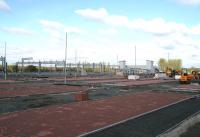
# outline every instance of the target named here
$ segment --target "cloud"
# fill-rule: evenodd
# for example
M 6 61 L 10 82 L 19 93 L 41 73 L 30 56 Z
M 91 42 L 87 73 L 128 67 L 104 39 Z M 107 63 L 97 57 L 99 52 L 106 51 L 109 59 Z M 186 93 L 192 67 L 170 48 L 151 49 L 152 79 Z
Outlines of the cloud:
M 184 35 L 181 33 L 174 33 L 167 36 L 163 37 L 156 37 L 154 38 L 155 44 L 159 46 L 164 49 L 169 50 L 173 50 L 171 49 L 175 50 L 180 48 L 191 49 L 189 50 L 194 50 L 198 49 L 199 41 L 197 39 L 193 38 L 193 36 L 188 35 Z
M 127 17 L 125 16 L 113 15 L 109 15 L 109 14 L 105 8 L 93 9 L 89 9 L 89 8 L 87 9 L 83 9 L 75 10 L 75 12 L 76 14 L 85 18 L 91 20 L 104 23 L 112 25 L 117 25 L 115 26 L 122 25 L 127 25 L 128 23 L 129 22 Z
M 46 29 L 51 30 L 55 32 L 56 31 L 66 31 L 70 33 L 81 33 L 85 32 L 81 29 L 77 27 L 71 26 L 65 26 L 65 25 L 61 23 L 56 21 L 44 20 L 40 20 L 41 21 L 39 21 L 41 25 L 42 23 L 42 26 Z
M 12 34 L 21 35 L 31 35 L 35 33 L 34 31 L 22 28 L 11 27 L 9 28 L 2 28 L 1 30 Z
M 176 0 L 177 2 L 187 5 L 200 5 L 200 0 Z
M 0 0 L 0 11 L 7 11 L 5 12 L 10 11 L 11 8 L 10 7 L 5 1 L 6 0 Z
M 105 35 L 114 35 L 118 34 L 118 33 L 117 29 L 113 28 L 108 28 L 110 29 L 100 29 L 99 28 L 98 33 Z
M 193 54 L 192 57 L 195 58 L 199 56 L 200 55 Z
M 124 27 L 131 29 L 140 30 L 146 32 L 151 33 L 155 35 L 167 35 L 178 31 L 183 33 L 187 33 L 189 31 L 186 25 L 182 24 L 179 24 L 175 22 L 168 22 L 161 18 L 156 18 L 149 20 L 147 20 L 140 18 L 132 20 L 131 21 L 128 17 L 119 15 L 113 15 L 109 14 L 107 10 L 103 8 L 98 8 L 100 9 L 80 9 L 75 11 L 76 14 L 84 18 L 94 21 L 110 25 L 113 27 L 119 26 Z
M 171 21 L 167 21 L 160 17 L 155 18 L 147 20 L 142 18 L 130 19 L 128 17 L 119 15 L 113 15 L 109 14 L 107 10 L 104 8 L 100 8 L 98 9 L 83 9 L 75 10 L 75 13 L 80 16 L 82 17 L 90 20 L 93 21 L 106 24 L 111 26 L 112 27 L 127 27 L 125 28 L 141 31 L 146 33 L 150 33 L 154 35 L 161 36 L 170 35 L 174 33 L 180 33 L 186 35 L 200 35 L 200 24 L 199 24 L 189 27 L 182 23 L 179 23 Z
M 44 32 L 45 32 L 49 35 L 51 36 L 50 41 L 53 41 L 51 42 L 55 44 L 53 45 L 63 45 L 63 43 L 65 40 L 65 34 L 66 32 L 76 34 L 83 34 L 87 32 L 83 30 L 78 27 L 72 26 L 67 26 L 62 23 L 57 21 L 47 20 L 40 20 L 39 22 L 43 27 Z
M 130 23 L 129 27 L 137 30 L 141 30 L 145 32 L 151 33 L 155 35 L 167 35 L 178 32 L 185 33 L 186 33 L 190 30 L 188 28 L 185 24 L 181 24 L 174 22 L 170 22 L 163 20 L 165 19 L 159 18 L 155 18 L 150 20 L 138 19 L 134 20 L 131 22 Z
M 96 10 L 92 9 L 80 9 L 75 11 L 75 13 L 86 18 L 96 21 L 100 21 L 104 22 L 108 16 L 107 10 L 103 8 L 100 8 Z
M 163 47 L 164 49 L 169 50 L 174 50 L 175 48 L 176 47 L 172 45 L 168 45 L 168 46 Z
M 189 31 L 190 34 L 195 35 L 200 35 L 200 24 L 198 24 L 196 25 L 191 27 Z
M 43 25 L 43 27 L 54 30 L 62 29 L 64 26 L 64 25 L 58 22 L 55 21 L 43 20 L 38 21 L 41 22 L 39 23 Z
M 77 27 L 69 26 L 67 28 L 66 26 L 64 30 L 69 33 L 77 33 L 82 34 L 87 32 Z

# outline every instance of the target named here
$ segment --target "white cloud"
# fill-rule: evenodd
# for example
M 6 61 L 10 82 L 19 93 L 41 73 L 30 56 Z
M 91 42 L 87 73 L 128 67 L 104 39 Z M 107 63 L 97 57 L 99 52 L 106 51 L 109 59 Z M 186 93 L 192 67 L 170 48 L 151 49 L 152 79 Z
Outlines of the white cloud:
M 128 23 L 129 22 L 127 17 L 125 16 L 113 15 L 109 15 L 109 14 L 105 8 L 100 8 L 98 9 L 80 9 L 75 11 L 76 14 L 85 18 L 95 21 L 104 23 L 114 25 L 127 25 Z
M 100 29 L 99 28 L 98 33 L 105 35 L 114 35 L 118 34 L 118 33 L 117 29 L 113 28 L 108 28 L 110 29 Z
M 81 33 L 85 32 L 85 31 L 77 27 L 71 26 L 65 26 L 65 25 L 61 23 L 56 21 L 44 20 L 40 20 L 40 24 L 44 27 L 44 29 L 53 31 L 55 34 L 55 31 L 63 32 L 67 32 L 66 31 L 70 33 Z
M 132 20 L 125 16 L 114 15 L 110 15 L 107 10 L 103 8 L 98 8 L 100 9 L 80 9 L 75 11 L 76 14 L 90 20 L 95 21 L 109 25 L 113 27 L 117 27 L 117 26 L 121 27 L 125 27 L 130 29 L 137 30 L 149 33 L 160 36 L 167 35 L 169 35 L 173 33 L 180 33 L 188 35 L 200 35 L 200 24 L 195 25 L 191 27 L 189 27 L 182 23 L 179 23 L 171 21 L 167 21 L 162 18 L 155 18 L 148 20 L 142 19 L 144 18 L 139 18 Z
M 31 35 L 35 33 L 34 31 L 22 28 L 11 27 L 9 28 L 4 28 L 0 29 L 2 30 L 9 33 L 19 35 Z
M 194 26 L 192 26 L 190 30 L 189 30 L 191 34 L 196 35 L 200 35 L 200 24 Z
M 85 31 L 77 27 L 73 26 L 67 26 L 62 23 L 58 22 L 59 21 L 43 20 L 38 21 L 40 22 L 40 23 L 43 27 L 44 31 L 48 33 L 49 34 L 51 38 L 50 40 L 57 45 L 62 45 L 65 39 L 65 34 L 66 32 L 71 33 L 81 34 L 86 33 Z
M 44 27 L 50 29 L 56 30 L 61 29 L 65 26 L 59 22 L 46 20 L 40 20 L 40 22 L 43 26 Z
M 77 33 L 82 34 L 87 32 L 77 27 L 69 26 L 67 28 L 66 26 L 64 30 L 69 33 Z
M 142 18 L 131 20 L 128 17 L 119 15 L 110 15 L 107 10 L 103 8 L 98 8 L 100 9 L 80 9 L 75 11 L 76 14 L 90 20 L 99 22 L 107 24 L 113 26 L 121 26 L 133 29 L 140 30 L 151 33 L 157 35 L 164 35 L 179 31 L 185 33 L 189 31 L 186 25 L 177 23 L 175 22 L 168 22 L 161 18 L 156 18 L 149 20 L 142 19 Z
M 64 36 L 62 36 L 62 32 L 61 32 L 58 30 L 53 30 L 45 28 L 44 27 L 44 32 L 45 32 L 52 37 L 48 40 L 52 40 L 52 39 L 56 41 L 63 41 L 64 40 Z
M 130 23 L 129 27 L 137 30 L 142 30 L 142 31 L 151 33 L 157 35 L 168 35 L 172 33 L 180 32 L 183 33 L 187 33 L 189 30 L 186 25 L 177 23 L 175 22 L 168 22 L 161 18 L 155 18 L 151 20 L 138 19 L 134 20 L 131 22 Z
M 10 7 L 5 1 L 6 0 L 0 0 L 0 11 L 10 11 L 11 8 Z
M 176 0 L 177 2 L 187 5 L 200 5 L 200 0 Z
M 90 19 L 97 21 L 102 21 L 103 23 L 105 19 L 108 15 L 107 10 L 103 8 L 101 8 L 96 10 L 90 9 L 80 9 L 75 11 L 75 13 L 79 15 L 87 18 Z

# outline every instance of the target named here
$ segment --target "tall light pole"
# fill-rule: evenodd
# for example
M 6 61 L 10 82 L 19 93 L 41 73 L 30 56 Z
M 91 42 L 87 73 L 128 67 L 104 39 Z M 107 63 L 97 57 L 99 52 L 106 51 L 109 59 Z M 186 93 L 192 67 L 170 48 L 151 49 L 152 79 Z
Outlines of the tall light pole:
M 168 51 L 168 63 L 169 61 L 169 55 L 170 55 Z
M 77 76 L 77 50 L 75 50 L 75 80 Z
M 119 64 L 118 57 L 118 53 L 117 55 L 117 69 L 119 68 Z
M 135 69 L 136 67 L 136 45 L 135 47 Z
M 66 33 L 66 41 L 65 52 L 65 56 L 64 69 L 64 76 L 65 74 L 64 84 L 68 83 L 66 81 L 66 67 L 67 53 L 67 31 Z
M 5 43 L 5 64 L 4 65 L 5 69 L 4 67 L 5 75 L 5 81 L 7 78 L 7 67 L 6 54 L 6 47 L 7 49 L 6 45 L 6 41 Z

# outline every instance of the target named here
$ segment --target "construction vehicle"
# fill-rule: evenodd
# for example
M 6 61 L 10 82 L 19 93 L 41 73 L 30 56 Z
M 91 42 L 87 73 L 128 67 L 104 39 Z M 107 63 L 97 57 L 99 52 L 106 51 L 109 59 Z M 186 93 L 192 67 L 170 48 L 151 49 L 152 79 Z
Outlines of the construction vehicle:
M 176 75 L 181 75 L 182 70 L 178 70 L 177 68 L 177 70 L 169 68 L 167 68 L 165 73 L 166 73 L 167 76 L 173 78 L 175 78 Z
M 199 83 L 200 81 L 199 82 L 200 78 L 200 74 L 196 71 L 192 71 L 190 74 L 186 68 L 184 68 L 183 70 L 182 68 L 182 73 L 180 78 L 179 81 L 181 84 L 190 84 L 192 82 Z
M 173 69 L 167 67 L 166 71 L 165 72 L 168 77 L 173 77 L 174 73 Z

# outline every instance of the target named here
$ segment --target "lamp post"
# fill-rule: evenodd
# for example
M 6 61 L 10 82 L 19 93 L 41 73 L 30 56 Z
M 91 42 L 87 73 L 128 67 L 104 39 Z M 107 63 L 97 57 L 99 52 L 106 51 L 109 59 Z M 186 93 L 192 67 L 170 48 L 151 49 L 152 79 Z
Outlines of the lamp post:
M 64 73 L 65 77 L 64 80 L 64 84 L 68 83 L 66 81 L 66 67 L 67 53 L 67 31 L 66 33 L 66 42 L 65 51 L 65 55 L 64 68 Z
M 136 67 L 136 45 L 135 47 L 135 69 Z
M 5 44 L 5 59 L 4 64 L 5 62 L 4 66 L 5 64 L 4 69 L 5 76 L 4 79 L 7 80 L 7 66 L 6 53 L 6 47 L 7 49 L 6 45 L 6 41 Z

